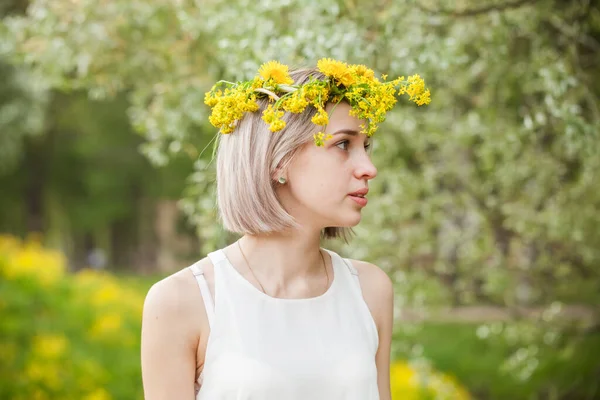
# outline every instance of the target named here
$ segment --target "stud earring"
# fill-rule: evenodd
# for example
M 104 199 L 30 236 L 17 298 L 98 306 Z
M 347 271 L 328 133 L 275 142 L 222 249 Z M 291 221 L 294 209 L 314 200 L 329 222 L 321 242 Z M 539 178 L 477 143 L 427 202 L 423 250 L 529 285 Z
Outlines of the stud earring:
M 283 177 L 279 177 L 278 181 L 280 184 L 284 184 L 286 183 L 286 179 Z

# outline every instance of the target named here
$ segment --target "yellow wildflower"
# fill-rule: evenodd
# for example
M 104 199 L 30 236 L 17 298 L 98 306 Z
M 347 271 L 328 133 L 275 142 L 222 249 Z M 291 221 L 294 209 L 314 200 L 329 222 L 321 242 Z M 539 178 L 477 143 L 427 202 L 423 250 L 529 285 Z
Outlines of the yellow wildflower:
M 97 388 L 92 392 L 86 395 L 83 399 L 84 400 L 111 400 L 112 398 L 111 396 L 105 389 L 101 388 Z
M 431 103 L 430 90 L 425 88 L 424 80 L 418 75 L 409 76 L 406 81 L 404 76 L 388 81 L 386 74 L 382 75 L 382 82 L 375 77 L 374 71 L 363 65 L 352 65 L 328 58 L 323 58 L 317 62 L 317 69 L 329 79 L 320 80 L 313 77 L 303 84 L 294 85 L 287 66 L 275 61 L 270 61 L 262 65 L 257 76 L 251 80 L 234 83 L 221 81 L 205 95 L 205 103 L 213 109 L 208 120 L 224 134 L 232 133 L 245 113 L 259 110 L 257 98 L 267 98 L 270 106 L 263 111 L 262 118 L 273 132 L 282 130 L 287 124 L 282 119 L 284 112 L 302 113 L 310 104 L 317 109 L 317 114 L 313 116 L 312 122 L 317 125 L 326 126 L 329 120 L 324 108 L 329 103 L 337 103 L 344 99 L 350 104 L 352 115 L 366 122 L 362 132 L 370 136 L 374 134 L 380 124 L 385 121 L 386 113 L 391 110 L 397 101 L 397 96 L 407 94 L 410 100 L 420 106 Z M 322 139 L 316 134 L 315 142 L 322 143 Z M 218 88 L 225 86 L 223 92 Z
M 60 369 L 57 365 L 53 366 L 45 365 L 33 359 L 25 368 L 24 374 L 27 379 L 28 380 L 36 385 L 42 384 L 50 388 L 55 390 L 61 387 L 63 381 L 60 376 Z M 37 394 L 38 398 L 44 398 Z
M 18 250 L 22 244 L 20 240 L 18 238 L 8 235 L 4 234 L 0 234 L 0 252 L 5 253 L 13 252 L 18 251 Z
M 108 283 L 108 282 L 104 284 L 94 292 L 92 293 L 90 297 L 92 304 L 97 307 L 101 307 L 105 305 L 115 304 L 119 304 L 119 286 L 115 283 Z
M 326 126 L 329 122 L 328 115 L 326 111 L 322 107 L 318 107 L 318 109 L 317 114 L 314 115 L 311 120 L 315 125 L 319 125 Z
M 266 81 L 273 80 L 277 84 L 283 84 L 290 85 L 294 83 L 293 79 L 289 76 L 288 66 L 282 64 L 277 61 L 269 61 L 261 66 L 259 70 L 259 75 Z
M 363 79 L 360 79 L 368 82 L 369 81 L 375 81 L 374 71 L 371 69 L 363 65 L 355 65 L 351 67 L 352 74 L 353 73 L 358 77 Z
M 66 353 L 68 346 L 68 342 L 66 337 L 62 335 L 39 335 L 34 338 L 32 349 L 34 354 L 39 357 L 45 359 L 55 359 L 60 357 Z
M 235 128 L 237 121 L 241 119 L 245 112 L 255 112 L 259 108 L 256 102 L 256 94 L 250 89 L 239 87 L 238 88 L 226 89 L 224 93 L 219 96 L 219 92 L 214 93 L 218 99 L 212 110 L 209 120 L 213 126 L 220 128 L 223 134 L 231 133 Z
M 281 119 L 273 121 L 270 125 L 270 131 L 272 132 L 276 132 L 281 130 L 286 127 L 286 122 L 282 120 L 279 120 Z
M 403 80 L 404 82 L 405 77 L 403 76 L 401 76 L 389 82 L 394 86 L 398 86 Z
M 308 105 L 308 101 L 306 99 L 303 95 L 303 90 L 298 90 L 292 94 L 282 102 L 282 108 L 287 111 L 294 113 L 299 113 L 304 111 Z
M 333 96 L 329 101 L 334 104 L 336 104 L 340 102 L 343 98 L 343 95 L 335 95 L 337 96 Z
M 346 63 L 328 58 L 325 58 L 318 61 L 317 68 L 324 74 L 335 79 L 345 86 L 348 87 L 355 83 L 356 79 L 352 72 L 352 71 Z
M 263 86 L 264 82 L 260 77 L 256 77 L 251 81 L 251 85 L 252 90 L 259 88 L 260 88 Z
M 415 102 L 418 106 L 430 104 L 431 99 L 430 98 L 430 91 L 428 88 L 426 91 L 416 97 Z
M 333 136 L 330 134 L 326 134 L 322 132 L 318 132 L 318 133 L 313 135 L 314 141 L 316 145 L 320 147 L 323 146 L 325 141 L 331 139 Z
M 276 110 L 273 105 L 270 104 L 267 108 L 263 113 L 262 118 L 270 127 L 270 132 L 276 132 L 282 130 L 287 124 L 280 118 L 284 116 L 284 112 L 280 110 Z
M 324 102 L 329 96 L 329 89 L 320 82 L 316 82 L 314 83 L 308 84 L 303 88 L 304 94 L 305 99 L 314 105 L 315 104 L 320 104 Z
M 415 97 L 419 95 L 424 92 L 425 88 L 424 87 L 424 82 L 422 78 L 418 74 L 408 77 L 408 85 L 404 91 L 410 96 L 410 100 L 413 101 Z
M 55 285 L 64 277 L 66 270 L 66 261 L 65 257 L 62 253 L 52 250 L 44 249 L 41 244 L 40 239 L 33 238 L 24 242 L 14 242 L 10 246 L 7 241 L 2 252 L 9 257 L 7 263 L 3 263 L 0 267 L 0 274 L 9 279 L 13 279 L 21 277 L 29 277 L 33 278 L 44 286 L 49 287 Z M 8 247 L 13 246 L 18 243 L 18 247 Z
M 213 89 L 205 94 L 205 96 L 204 103 L 207 105 L 211 107 L 215 106 L 218 102 L 220 97 L 222 97 L 222 91 L 218 90 L 219 91 L 214 91 L 214 86 Z
M 263 112 L 262 118 L 266 123 L 270 124 L 277 119 L 279 119 L 284 115 L 284 111 L 276 110 L 272 104 L 270 104 Z
M 121 315 L 114 312 L 102 315 L 97 318 L 94 323 L 90 330 L 90 335 L 94 338 L 100 338 L 109 335 L 114 334 L 118 334 L 122 328 L 123 324 L 123 319 Z
M 412 399 L 416 400 L 425 398 L 429 399 L 450 400 L 470 400 L 471 398 L 468 391 L 447 375 L 441 373 L 430 369 L 416 368 L 405 362 L 393 362 L 390 368 L 390 380 L 392 396 L 394 398 L 411 400 Z

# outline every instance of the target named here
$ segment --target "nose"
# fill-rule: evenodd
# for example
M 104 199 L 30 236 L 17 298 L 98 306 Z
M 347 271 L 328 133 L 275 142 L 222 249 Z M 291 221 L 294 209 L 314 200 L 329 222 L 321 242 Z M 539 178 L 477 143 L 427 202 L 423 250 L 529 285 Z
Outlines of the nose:
M 369 180 L 375 178 L 377 175 L 377 169 L 372 162 L 370 158 L 365 151 L 360 157 L 354 170 L 355 176 L 358 179 L 364 179 Z

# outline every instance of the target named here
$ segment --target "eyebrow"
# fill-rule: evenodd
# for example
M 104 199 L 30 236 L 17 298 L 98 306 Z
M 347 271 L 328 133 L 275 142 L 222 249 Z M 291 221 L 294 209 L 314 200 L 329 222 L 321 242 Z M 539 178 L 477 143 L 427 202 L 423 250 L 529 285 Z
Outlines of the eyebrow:
M 347 134 L 352 136 L 356 136 L 360 133 L 358 131 L 351 129 L 341 129 L 332 134 L 334 135 L 341 134 Z
M 334 136 L 340 134 L 347 134 L 351 136 L 358 136 L 359 134 L 359 132 L 355 130 L 351 129 L 341 129 L 331 134 Z M 366 137 L 365 142 L 365 143 L 370 142 L 371 142 L 372 139 L 370 137 Z

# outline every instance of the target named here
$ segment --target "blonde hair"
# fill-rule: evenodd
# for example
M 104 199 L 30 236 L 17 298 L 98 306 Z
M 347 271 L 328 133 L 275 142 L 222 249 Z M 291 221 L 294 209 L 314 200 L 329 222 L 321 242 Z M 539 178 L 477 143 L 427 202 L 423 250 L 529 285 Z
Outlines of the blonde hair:
M 316 114 L 315 107 L 310 107 L 300 114 L 286 113 L 283 118 L 287 125 L 282 131 L 274 133 L 270 132 L 268 126 L 261 118 L 261 112 L 247 113 L 238 124 L 231 134 L 219 134 L 217 157 L 217 201 L 220 218 L 225 229 L 240 234 L 260 234 L 280 232 L 290 228 L 296 228 L 300 226 L 290 214 L 286 212 L 276 194 L 275 188 L 277 183 L 273 178 L 277 168 L 285 169 L 302 146 L 313 141 L 313 135 L 322 129 L 311 122 L 311 118 Z M 289 73 L 296 84 L 303 84 L 311 78 L 324 79 L 324 75 L 314 69 L 301 69 Z M 325 227 L 320 234 L 324 238 L 335 238 L 340 237 L 347 241 L 353 232 L 350 228 L 334 227 Z M 261 111 L 267 107 L 268 99 L 262 99 L 258 101 Z

